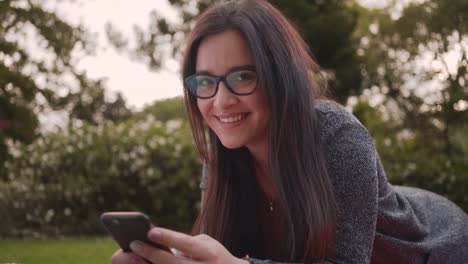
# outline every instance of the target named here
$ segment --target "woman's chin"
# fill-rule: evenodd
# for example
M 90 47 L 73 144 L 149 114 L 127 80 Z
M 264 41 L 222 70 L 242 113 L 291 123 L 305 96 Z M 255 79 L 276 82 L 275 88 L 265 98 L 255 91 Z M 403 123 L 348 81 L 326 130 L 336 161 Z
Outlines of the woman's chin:
M 228 149 L 235 149 L 240 148 L 244 146 L 240 141 L 236 140 L 222 140 L 222 139 L 220 140 L 223 146 Z

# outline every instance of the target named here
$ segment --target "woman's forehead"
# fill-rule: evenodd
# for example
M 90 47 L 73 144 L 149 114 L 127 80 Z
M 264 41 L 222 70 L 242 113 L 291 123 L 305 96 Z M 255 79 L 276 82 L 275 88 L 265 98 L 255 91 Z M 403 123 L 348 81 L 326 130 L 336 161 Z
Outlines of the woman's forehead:
M 223 74 L 234 67 L 245 65 L 254 65 L 254 59 L 248 43 L 242 33 L 238 31 L 226 31 L 224 32 L 207 36 L 201 42 L 197 52 L 196 71 L 206 71 L 215 74 Z

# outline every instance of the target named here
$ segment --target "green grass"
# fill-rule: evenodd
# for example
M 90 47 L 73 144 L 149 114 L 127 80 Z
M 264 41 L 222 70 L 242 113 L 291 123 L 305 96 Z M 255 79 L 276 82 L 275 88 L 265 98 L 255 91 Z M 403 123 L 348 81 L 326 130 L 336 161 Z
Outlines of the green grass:
M 63 263 L 70 264 L 93 264 L 110 263 L 110 257 L 118 248 L 117 244 L 109 238 L 66 238 L 62 239 L 39 239 L 21 240 L 12 239 L 0 240 L 0 264 L 8 263 L 35 264 Z

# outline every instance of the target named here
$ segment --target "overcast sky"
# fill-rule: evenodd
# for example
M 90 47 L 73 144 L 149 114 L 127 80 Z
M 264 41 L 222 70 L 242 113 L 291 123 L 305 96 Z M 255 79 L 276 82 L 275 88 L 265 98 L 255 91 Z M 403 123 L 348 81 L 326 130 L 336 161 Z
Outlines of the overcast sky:
M 61 4 L 58 11 L 66 19 L 74 24 L 81 23 L 91 32 L 96 34 L 99 46 L 96 55 L 92 57 L 87 57 L 78 63 L 79 69 L 85 69 L 92 78 L 107 78 L 107 88 L 112 91 L 121 91 L 130 106 L 136 109 L 141 109 L 144 105 L 160 99 L 181 95 L 183 87 L 178 75 L 178 62 L 170 61 L 167 67 L 157 72 L 150 72 L 145 65 L 131 60 L 123 54 L 119 54 L 113 49 L 109 47 L 104 30 L 106 22 L 110 22 L 128 36 L 132 36 L 132 25 L 139 25 L 145 29 L 148 24 L 150 11 L 155 10 L 173 22 L 179 19 L 176 12 L 166 0 L 117 0 L 113 1 L 103 0 L 79 0 L 68 3 Z M 385 0 L 360 0 L 360 2 L 368 6 L 382 5 Z
M 167 67 L 157 72 L 152 72 L 142 63 L 130 60 L 125 54 L 119 54 L 109 46 L 105 33 L 105 23 L 110 22 L 123 32 L 126 36 L 133 37 L 132 27 L 136 25 L 146 28 L 149 22 L 149 15 L 152 10 L 156 10 L 172 21 L 178 21 L 177 14 L 166 0 L 118 0 L 114 1 L 102 0 L 80 0 L 74 3 L 64 3 L 59 6 L 59 11 L 65 19 L 75 24 L 82 23 L 91 33 L 95 34 L 98 46 L 95 56 L 86 57 L 79 62 L 78 68 L 87 71 L 91 78 L 107 78 L 106 87 L 112 91 L 120 91 L 124 96 L 131 107 L 140 109 L 146 104 L 159 99 L 177 96 L 182 94 L 182 85 L 178 77 L 178 62 L 174 61 L 167 62 Z

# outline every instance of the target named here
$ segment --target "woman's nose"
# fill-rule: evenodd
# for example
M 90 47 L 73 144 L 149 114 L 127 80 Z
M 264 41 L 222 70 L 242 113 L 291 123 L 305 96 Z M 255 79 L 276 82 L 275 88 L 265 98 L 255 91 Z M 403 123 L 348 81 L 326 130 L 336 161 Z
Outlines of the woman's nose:
M 229 89 L 228 89 L 223 81 L 222 80 L 219 84 L 218 90 L 214 98 L 214 105 L 219 108 L 227 108 L 231 106 L 236 104 L 239 101 L 237 95 L 236 95 L 229 91 Z

